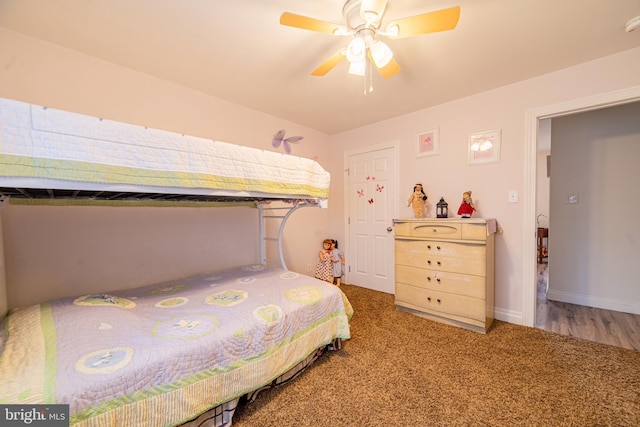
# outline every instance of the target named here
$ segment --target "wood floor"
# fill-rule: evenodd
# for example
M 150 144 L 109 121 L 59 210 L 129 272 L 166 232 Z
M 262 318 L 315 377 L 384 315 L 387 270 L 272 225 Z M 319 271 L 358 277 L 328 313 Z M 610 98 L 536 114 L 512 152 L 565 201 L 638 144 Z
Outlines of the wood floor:
M 640 351 L 640 315 L 631 314 L 547 300 L 546 296 L 548 285 L 548 276 L 547 263 L 538 264 L 536 328 L 542 329 L 567 336 L 572 336 L 611 345 Z

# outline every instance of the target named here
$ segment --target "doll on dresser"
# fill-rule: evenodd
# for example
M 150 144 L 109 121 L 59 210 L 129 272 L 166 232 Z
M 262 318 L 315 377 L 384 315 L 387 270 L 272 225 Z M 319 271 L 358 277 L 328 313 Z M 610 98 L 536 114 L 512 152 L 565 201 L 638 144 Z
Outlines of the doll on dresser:
M 472 192 L 471 191 L 467 191 L 463 193 L 463 197 L 462 202 L 459 208 L 457 213 L 463 218 L 470 218 L 472 214 L 475 210 L 471 196 Z
M 414 191 L 409 198 L 407 206 L 411 206 L 413 209 L 415 218 L 422 218 L 426 215 L 424 214 L 426 203 L 427 197 L 424 192 L 422 184 L 418 183 L 414 186 Z

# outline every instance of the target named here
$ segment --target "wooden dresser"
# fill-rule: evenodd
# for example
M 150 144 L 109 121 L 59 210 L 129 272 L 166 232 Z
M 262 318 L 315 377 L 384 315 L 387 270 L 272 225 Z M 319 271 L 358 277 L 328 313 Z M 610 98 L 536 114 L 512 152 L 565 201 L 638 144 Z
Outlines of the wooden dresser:
M 395 219 L 395 303 L 397 307 L 423 317 L 485 333 L 492 324 L 494 317 L 494 238 L 495 220 L 479 219 Z

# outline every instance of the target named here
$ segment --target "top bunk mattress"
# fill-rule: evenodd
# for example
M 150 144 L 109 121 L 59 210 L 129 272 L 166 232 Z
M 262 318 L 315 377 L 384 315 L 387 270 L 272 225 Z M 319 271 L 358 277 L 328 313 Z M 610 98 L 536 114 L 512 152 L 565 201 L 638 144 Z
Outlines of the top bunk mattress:
M 44 189 L 43 197 L 55 197 L 55 190 L 98 191 L 110 194 L 166 194 L 223 197 L 255 200 L 270 199 L 327 199 L 329 191 L 330 175 L 316 161 L 295 156 L 108 120 L 0 98 L 0 195 L 15 197 L 38 197 L 38 192 L 28 192 L 23 189 Z

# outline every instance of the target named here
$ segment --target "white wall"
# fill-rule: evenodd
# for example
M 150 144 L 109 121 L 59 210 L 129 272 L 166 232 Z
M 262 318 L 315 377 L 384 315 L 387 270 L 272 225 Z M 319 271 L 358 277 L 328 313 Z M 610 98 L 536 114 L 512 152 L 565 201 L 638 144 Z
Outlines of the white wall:
M 523 199 L 516 203 L 508 203 L 507 196 L 510 189 L 523 194 L 526 166 L 525 149 L 527 112 L 539 108 L 640 85 L 640 49 L 633 49 L 622 53 L 524 81 L 336 135 L 331 137 L 332 153 L 331 169 L 333 185 L 332 202 L 335 208 L 332 212 L 332 219 L 338 239 L 345 239 L 345 223 L 343 159 L 344 151 L 392 140 L 400 140 L 400 189 L 404 188 L 408 197 L 415 182 L 422 181 L 431 202 L 442 196 L 456 207 L 463 190 L 471 189 L 478 204 L 479 216 L 497 219 L 505 234 L 496 237 L 496 319 L 526 324 L 525 314 L 523 280 L 526 264 L 536 261 L 523 258 L 525 233 L 535 233 L 535 229 L 524 230 L 525 215 Z M 467 165 L 468 136 L 474 133 L 493 129 L 502 129 L 502 149 L 500 162 L 480 165 Z M 416 132 L 435 127 L 440 128 L 440 155 L 431 157 L 414 158 Z
M 253 224 L 236 229 L 235 239 L 227 236 L 228 225 L 236 222 L 225 213 L 206 214 L 202 211 L 187 211 L 176 208 L 158 208 L 143 213 L 127 208 L 122 211 L 106 208 L 33 208 L 6 206 L 3 213 L 5 268 L 9 308 L 61 294 L 74 294 L 89 289 L 105 291 L 177 276 L 198 273 L 227 264 L 233 253 L 244 263 L 248 254 L 247 241 L 258 243 Z M 288 135 L 300 135 L 305 138 L 294 147 L 292 154 L 315 159 L 326 168 L 329 161 L 329 137 L 320 132 L 218 99 L 45 42 L 0 27 L 0 97 L 7 98 L 134 124 L 270 150 L 272 135 L 283 127 Z M 285 251 L 290 269 L 305 273 L 307 264 L 315 262 L 321 240 L 331 231 L 329 210 L 309 209 L 297 211 L 285 233 Z M 127 238 L 119 242 L 111 233 L 115 228 Z M 226 236 L 217 240 L 221 226 Z
M 636 212 L 640 212 L 640 198 L 636 195 L 640 181 L 640 102 L 629 104 L 552 119 L 552 145 L 553 173 L 551 181 L 551 221 L 554 236 L 550 238 L 549 279 L 549 299 L 590 306 L 640 314 L 640 291 L 638 287 L 637 264 L 640 259 L 640 230 L 637 225 Z M 577 203 L 568 203 L 569 195 L 577 195 Z

